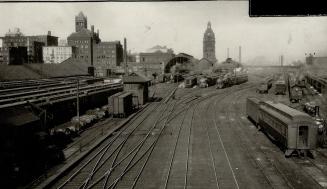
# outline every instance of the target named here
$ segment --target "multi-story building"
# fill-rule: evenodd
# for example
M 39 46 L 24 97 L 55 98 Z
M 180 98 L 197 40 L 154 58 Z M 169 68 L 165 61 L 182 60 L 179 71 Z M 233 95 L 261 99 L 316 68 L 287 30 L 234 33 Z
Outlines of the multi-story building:
M 0 48 L 0 64 L 14 65 L 18 65 L 23 64 L 27 62 L 27 48 L 25 47 L 20 46 L 16 47 L 4 47 Z
M 42 51 L 43 55 L 43 62 L 46 63 L 53 63 L 57 64 L 62 62 L 66 60 L 71 57 L 75 57 L 76 47 L 68 46 L 45 46 Z
M 21 33 L 19 28 L 16 28 L 12 31 L 10 31 L 6 33 L 4 37 L 2 37 L 4 51 L 6 51 L 8 47 L 26 47 L 27 49 L 27 54 L 28 58 L 26 63 L 42 63 L 43 58 L 42 53 L 42 47 L 45 46 L 57 46 L 58 44 L 58 37 L 52 36 L 50 30 L 47 35 L 25 36 Z M 9 60 L 8 57 L 4 57 L 4 61 Z M 9 61 L 4 63 L 9 64 Z
M 58 46 L 58 37 L 54 36 L 51 35 L 51 30 L 50 32 L 49 30 L 47 35 L 45 35 L 27 36 L 27 46 L 28 62 L 31 63 L 41 63 L 43 62 L 42 47 L 45 46 Z
M 205 31 L 203 39 L 203 58 L 205 58 L 214 63 L 218 62 L 217 61 L 215 54 L 215 35 L 211 27 L 211 23 L 209 22 L 208 22 L 206 31 Z
M 84 63 L 90 66 L 90 67 L 94 66 L 95 70 L 94 73 L 99 76 L 106 76 L 110 75 L 112 69 L 119 65 L 123 60 L 123 47 L 119 41 L 109 42 L 101 42 L 101 39 L 99 37 L 99 29 L 95 34 L 94 30 L 94 26 L 92 25 L 90 30 L 87 29 L 87 18 L 81 11 L 75 18 L 75 32 L 73 33 L 67 38 L 68 46 L 76 47 L 76 54 L 73 58 L 79 62 Z
M 114 68 L 117 66 L 120 66 L 120 64 L 123 60 L 123 48 L 120 42 L 121 41 L 114 41 L 112 42 L 101 42 L 95 45 L 94 48 L 94 65 L 96 68 L 96 75 L 101 76 L 109 76 Z
M 15 28 L 13 31 L 9 30 L 5 35 L 4 37 L 1 37 L 2 41 L 2 47 L 0 50 L 0 64 L 5 64 L 9 65 L 14 64 L 19 64 L 18 57 L 20 54 L 23 57 L 20 62 L 22 63 L 26 63 L 27 61 L 25 58 L 25 53 L 23 52 L 25 49 L 27 54 L 27 49 L 22 47 L 26 47 L 26 38 L 22 33 L 19 28 Z
M 166 46 L 162 47 L 158 45 L 148 50 L 144 53 L 140 53 L 139 55 L 140 59 L 140 63 L 148 62 L 151 63 L 158 62 L 162 62 L 166 63 L 169 60 L 175 56 L 173 51 L 172 49 L 168 49 Z

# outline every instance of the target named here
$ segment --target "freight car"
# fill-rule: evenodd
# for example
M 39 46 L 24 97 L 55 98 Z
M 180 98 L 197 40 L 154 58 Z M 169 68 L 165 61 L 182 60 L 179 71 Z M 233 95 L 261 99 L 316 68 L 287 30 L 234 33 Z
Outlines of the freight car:
M 197 80 L 198 79 L 194 76 L 190 76 L 186 78 L 185 81 L 185 88 L 192 88 L 195 84 L 196 86 Z
M 217 79 L 217 88 L 220 89 L 227 87 L 231 87 L 230 86 L 244 83 L 248 81 L 248 75 L 244 73 L 234 74 L 229 73 L 222 76 Z
M 267 77 L 269 78 L 265 78 L 265 80 L 259 84 L 259 86 L 257 90 L 258 93 L 268 93 L 270 88 L 272 87 L 273 78 L 271 77 Z
M 275 93 L 276 95 L 280 94 L 285 95 L 286 93 L 286 88 L 287 90 L 286 83 L 284 80 L 278 80 L 277 82 L 276 80 L 275 87 Z
M 128 92 L 121 92 L 113 95 L 108 98 L 109 104 L 109 113 L 113 115 L 113 117 L 126 117 L 132 113 L 133 109 L 133 97 L 132 93 Z
M 309 153 L 314 157 L 314 151 L 316 147 L 317 139 L 317 131 L 318 127 L 314 121 L 309 115 L 280 103 L 276 103 L 271 101 L 266 101 L 254 100 L 252 97 L 247 99 L 246 109 L 248 117 L 255 122 L 256 125 L 264 132 L 268 135 L 272 137 L 275 141 L 279 143 L 281 147 L 285 150 L 285 157 L 292 155 L 294 153 L 300 154 L 304 153 L 305 154 Z

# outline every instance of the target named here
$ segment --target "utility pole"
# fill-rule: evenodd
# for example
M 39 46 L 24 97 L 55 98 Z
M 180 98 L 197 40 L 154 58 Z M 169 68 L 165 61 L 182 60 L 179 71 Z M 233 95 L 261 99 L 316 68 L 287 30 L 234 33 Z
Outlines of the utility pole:
M 127 75 L 128 74 L 127 67 L 127 42 L 125 37 L 124 40 L 124 74 Z
M 79 102 L 79 78 L 77 78 L 77 96 L 76 94 L 77 100 L 76 98 L 77 102 L 77 107 L 76 105 L 77 109 L 77 117 L 78 125 L 77 126 L 79 131 L 80 127 L 80 118 L 79 111 L 80 113 Z

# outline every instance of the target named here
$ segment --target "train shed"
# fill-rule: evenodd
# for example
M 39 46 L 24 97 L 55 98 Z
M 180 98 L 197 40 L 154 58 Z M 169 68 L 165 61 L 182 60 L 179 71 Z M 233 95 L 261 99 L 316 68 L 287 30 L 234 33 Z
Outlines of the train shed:
M 135 102 L 133 98 L 133 102 L 141 105 L 145 104 L 148 100 L 149 96 L 149 88 L 148 90 L 151 81 L 152 80 L 143 75 L 142 74 L 133 72 L 133 73 L 123 77 L 124 91 L 130 92 L 134 95 L 132 96 L 137 96 L 137 101 L 139 102 Z

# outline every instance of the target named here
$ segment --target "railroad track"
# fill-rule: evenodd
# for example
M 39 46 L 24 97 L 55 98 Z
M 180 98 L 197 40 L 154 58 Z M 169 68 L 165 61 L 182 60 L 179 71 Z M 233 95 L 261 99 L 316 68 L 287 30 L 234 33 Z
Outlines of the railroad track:
M 184 111 L 190 107 L 193 107 L 192 120 L 196 109 L 196 105 L 205 100 L 220 94 L 227 94 L 231 91 L 227 88 L 226 90 L 216 91 L 207 95 L 198 96 L 196 92 L 177 100 L 172 100 L 167 103 L 154 103 L 148 108 L 135 118 L 131 125 L 124 127 L 116 133 L 113 134 L 111 139 L 104 142 L 101 147 L 95 150 L 77 167 L 69 174 L 63 176 L 59 182 L 52 187 L 61 188 L 92 188 L 96 187 L 111 188 L 128 186 L 134 188 L 143 182 L 141 177 L 148 165 L 148 161 L 152 159 L 151 154 L 157 147 L 158 140 L 160 144 L 160 136 L 164 137 L 163 133 L 172 128 L 168 125 L 181 121 L 176 128 L 180 128 L 180 133 L 185 133 L 181 131 L 184 129 L 182 119 L 187 115 L 182 116 Z M 192 126 L 187 128 L 190 133 L 182 137 L 178 136 L 175 142 L 175 148 L 171 154 L 175 154 L 170 161 L 171 166 L 170 171 L 166 173 L 167 178 L 166 185 L 168 188 L 173 174 L 174 160 L 179 143 L 180 138 L 186 137 L 189 141 L 186 143 L 188 154 L 190 153 L 190 139 L 192 131 Z M 185 187 L 188 186 L 188 167 L 189 163 L 187 163 L 185 176 Z M 154 125 L 151 116 L 158 117 L 162 119 L 156 119 Z M 189 156 L 185 158 L 190 162 Z M 244 88 L 249 87 L 245 85 Z M 244 86 L 236 88 L 242 88 Z

